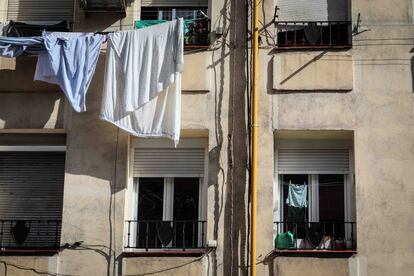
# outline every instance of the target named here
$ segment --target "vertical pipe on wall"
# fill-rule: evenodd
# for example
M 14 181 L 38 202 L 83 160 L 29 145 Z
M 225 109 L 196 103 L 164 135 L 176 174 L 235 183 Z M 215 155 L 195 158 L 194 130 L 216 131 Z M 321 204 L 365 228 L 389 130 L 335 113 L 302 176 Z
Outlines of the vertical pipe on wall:
M 256 276 L 256 224 L 257 202 L 257 161 L 258 125 L 258 25 L 259 17 L 258 13 L 259 9 L 259 0 L 253 0 L 253 18 L 252 22 L 253 40 L 252 42 L 253 46 L 253 57 L 252 55 L 253 63 L 252 82 L 253 86 L 252 93 L 252 102 L 251 100 L 252 108 L 252 154 L 251 185 L 251 255 L 250 253 L 251 261 L 251 276 Z

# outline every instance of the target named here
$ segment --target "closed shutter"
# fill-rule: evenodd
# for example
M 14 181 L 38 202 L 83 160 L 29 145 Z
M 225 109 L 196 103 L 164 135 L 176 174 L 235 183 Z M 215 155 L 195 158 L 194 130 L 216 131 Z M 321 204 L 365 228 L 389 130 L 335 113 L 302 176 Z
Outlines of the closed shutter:
M 65 160 L 65 152 L 0 152 L 0 218 L 3 219 L 47 220 L 61 220 L 62 214 Z
M 175 1 L 167 0 L 142 0 L 141 5 L 141 6 L 146 7 L 197 7 L 207 7 L 208 5 L 208 0 L 179 0 Z
M 166 177 L 184 176 L 191 177 L 199 177 L 204 175 L 204 156 L 205 152 L 204 148 L 135 148 L 134 152 L 133 175 L 136 177 L 149 177 L 153 176 Z
M 279 149 L 277 159 L 277 168 L 279 174 L 345 174 L 350 172 L 349 157 L 349 149 Z
M 26 22 L 24 21 L 45 22 L 52 21 L 56 22 L 65 21 L 73 22 L 73 16 L 74 0 L 8 0 L 8 5 L 7 20 L 21 21 Z
M 347 0 L 278 0 L 277 5 L 279 9 L 278 12 L 278 21 L 344 21 L 348 20 L 348 4 Z

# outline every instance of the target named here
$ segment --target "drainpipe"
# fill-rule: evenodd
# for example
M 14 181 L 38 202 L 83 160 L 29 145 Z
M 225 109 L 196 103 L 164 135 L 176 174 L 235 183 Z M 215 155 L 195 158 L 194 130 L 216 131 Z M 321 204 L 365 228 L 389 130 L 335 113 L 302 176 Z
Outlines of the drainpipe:
M 251 100 L 252 108 L 252 127 L 252 138 L 251 183 L 251 254 L 250 253 L 251 261 L 250 259 L 251 267 L 251 276 L 256 276 L 256 228 L 257 198 L 257 154 L 258 132 L 258 42 L 259 0 L 253 0 L 253 18 L 252 23 L 253 35 L 253 39 L 252 43 L 253 47 L 253 54 L 252 59 L 253 63 L 252 74 L 252 82 L 253 86 L 252 93 L 252 102 Z

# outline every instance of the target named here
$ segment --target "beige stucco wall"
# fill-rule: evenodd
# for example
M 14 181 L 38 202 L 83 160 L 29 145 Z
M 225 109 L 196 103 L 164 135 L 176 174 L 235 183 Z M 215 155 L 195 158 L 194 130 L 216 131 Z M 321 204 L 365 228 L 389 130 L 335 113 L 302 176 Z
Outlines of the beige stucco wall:
M 346 51 L 297 51 L 293 52 L 279 52 L 273 56 L 273 89 L 280 91 L 349 91 L 353 89 L 353 58 L 351 54 Z
M 343 258 L 310 258 L 312 257 L 305 258 L 285 257 L 276 258 L 273 262 L 273 275 L 278 276 L 300 276 L 304 275 L 315 276 L 348 276 L 349 274 L 348 264 L 348 260 Z
M 412 6 L 410 1 L 400 1 L 396 4 L 360 1 L 352 1 L 354 21 L 360 12 L 363 25 L 371 30 L 354 37 L 353 49 L 343 54 L 352 55 L 353 63 L 352 68 L 346 68 L 354 71 L 353 90 L 346 93 L 329 93 L 325 92 L 307 93 L 306 87 L 314 85 L 302 79 L 303 83 L 294 83 L 303 89 L 292 93 L 285 93 L 276 91 L 268 78 L 270 74 L 263 73 L 261 81 L 262 89 L 267 93 L 260 93 L 262 116 L 268 116 L 270 125 L 263 124 L 261 130 L 269 135 L 274 130 L 354 130 L 356 182 L 356 204 L 358 243 L 358 254 L 349 262 L 336 263 L 345 274 L 345 268 L 349 267 L 348 275 L 411 275 L 414 267 L 413 256 L 414 235 L 410 232 L 414 219 L 411 209 L 414 189 L 410 183 L 413 176 L 414 154 L 413 149 L 413 106 L 411 52 L 411 39 Z M 319 268 L 317 261 L 311 262 L 306 258 L 293 258 L 288 260 L 276 258 L 286 275 L 295 275 L 297 268 L 307 262 L 308 272 Z M 272 67 L 272 57 L 264 48 L 261 52 L 261 63 Z M 272 138 L 262 139 L 261 145 L 265 145 L 264 153 L 271 150 Z M 270 220 L 259 213 L 259 221 Z M 269 156 L 268 155 L 267 164 L 273 164 L 273 159 Z M 271 186 L 270 181 L 263 181 L 261 185 Z M 266 224 L 267 229 L 266 234 L 270 232 L 270 224 Z M 405 238 L 395 239 L 394 233 Z M 348 72 L 342 72 L 346 77 Z M 317 74 L 325 72 L 321 70 Z
M 291 94 L 276 91 L 274 61 L 283 55 L 262 44 L 260 52 L 259 182 L 258 195 L 258 275 L 294 275 L 318 271 L 321 266 L 326 268 L 326 275 L 350 275 L 355 276 L 380 275 L 411 275 L 414 270 L 413 250 L 414 238 L 412 228 L 414 221 L 412 210 L 414 191 L 411 179 L 414 179 L 414 130 L 411 55 L 412 43 L 412 3 L 407 0 L 397 0 L 398 4 L 385 1 L 369 1 L 353 0 L 352 5 L 354 21 L 359 12 L 365 25 L 371 30 L 354 37 L 353 49 L 333 54 L 346 57 L 345 66 L 334 62 L 323 65 L 312 64 L 301 72 L 301 78 L 292 78 Z M 195 258 L 122 258 L 128 136 L 123 132 L 98 118 L 103 77 L 104 55 L 103 50 L 87 99 L 88 112 L 81 114 L 73 113 L 56 86 L 32 81 L 35 63 L 35 58 L 0 59 L 0 128 L 41 130 L 47 128 L 64 128 L 67 133 L 67 150 L 62 235 L 62 244 L 82 241 L 82 247 L 64 250 L 56 257 L 0 257 L 1 261 L 41 270 L 78 275 L 108 275 L 149 273 L 189 262 Z M 280 197 L 274 193 L 274 133 L 278 130 L 350 130 L 354 132 L 358 253 L 352 260 L 343 259 L 275 258 L 273 262 L 264 261 L 273 248 L 274 201 Z M 182 118 L 183 136 L 208 136 L 209 165 L 207 202 L 208 239 L 218 239 L 218 248 L 199 261 L 153 275 L 226 275 L 224 266 L 230 249 L 225 246 L 228 241 L 226 218 L 231 214 L 228 184 L 228 117 L 230 84 L 235 85 L 239 80 L 230 79 L 229 48 L 214 44 L 214 50 L 186 55 L 186 68 L 183 75 L 183 95 Z M 132 26 L 132 18 L 119 20 L 83 14 L 78 15 L 77 30 L 108 30 L 127 29 Z M 212 29 L 224 25 L 227 3 L 223 1 L 212 1 Z M 314 82 L 322 83 L 329 91 L 337 81 L 339 86 L 353 89 L 344 93 L 320 92 L 311 93 L 305 88 L 320 89 Z M 275 2 L 265 0 L 261 7 L 263 24 L 272 20 Z M 33 272 L 9 267 L 9 275 L 34 275 Z M 302 62 L 293 64 L 287 59 L 286 67 L 280 68 L 288 73 Z M 336 63 L 335 78 L 326 78 L 325 74 Z M 245 211 L 246 201 L 232 209 L 240 212 Z M 135 5 L 131 8 L 135 17 L 138 10 Z M 263 35 L 263 43 L 272 42 Z M 239 256 L 239 263 L 245 263 L 243 256 Z M 237 196 L 247 198 L 246 193 Z M 302 56 L 301 52 L 291 55 Z
M 56 256 L 44 257 L 37 257 L 25 256 L 15 257 L 11 256 L 7 257 L 2 256 L 0 259 L 0 273 L 3 275 L 24 276 L 35 275 L 45 275 L 55 273 L 57 272 L 57 267 L 58 257 Z
M 192 53 L 190 52 L 185 55 L 184 60 L 185 65 L 183 70 L 182 79 L 182 91 L 193 91 L 206 92 L 210 91 L 211 67 L 209 66 L 211 62 L 211 51 L 204 51 L 197 53 Z
M 179 275 L 203 275 L 203 260 L 201 260 L 197 257 L 142 257 L 140 258 L 132 257 L 130 258 L 125 258 L 123 261 L 123 272 L 127 275 L 141 274 L 142 275 L 153 275 L 168 276 L 172 274 Z

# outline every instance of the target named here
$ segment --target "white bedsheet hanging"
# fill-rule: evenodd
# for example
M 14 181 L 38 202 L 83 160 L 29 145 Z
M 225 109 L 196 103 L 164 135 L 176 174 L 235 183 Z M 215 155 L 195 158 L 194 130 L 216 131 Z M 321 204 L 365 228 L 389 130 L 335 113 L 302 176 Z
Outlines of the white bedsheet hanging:
M 173 21 L 137 30 L 117 32 L 108 35 L 108 43 L 103 97 L 100 118 L 114 124 L 135 136 L 144 137 L 164 137 L 173 139 L 177 146 L 179 140 L 181 119 L 181 75 L 183 63 L 183 19 Z

